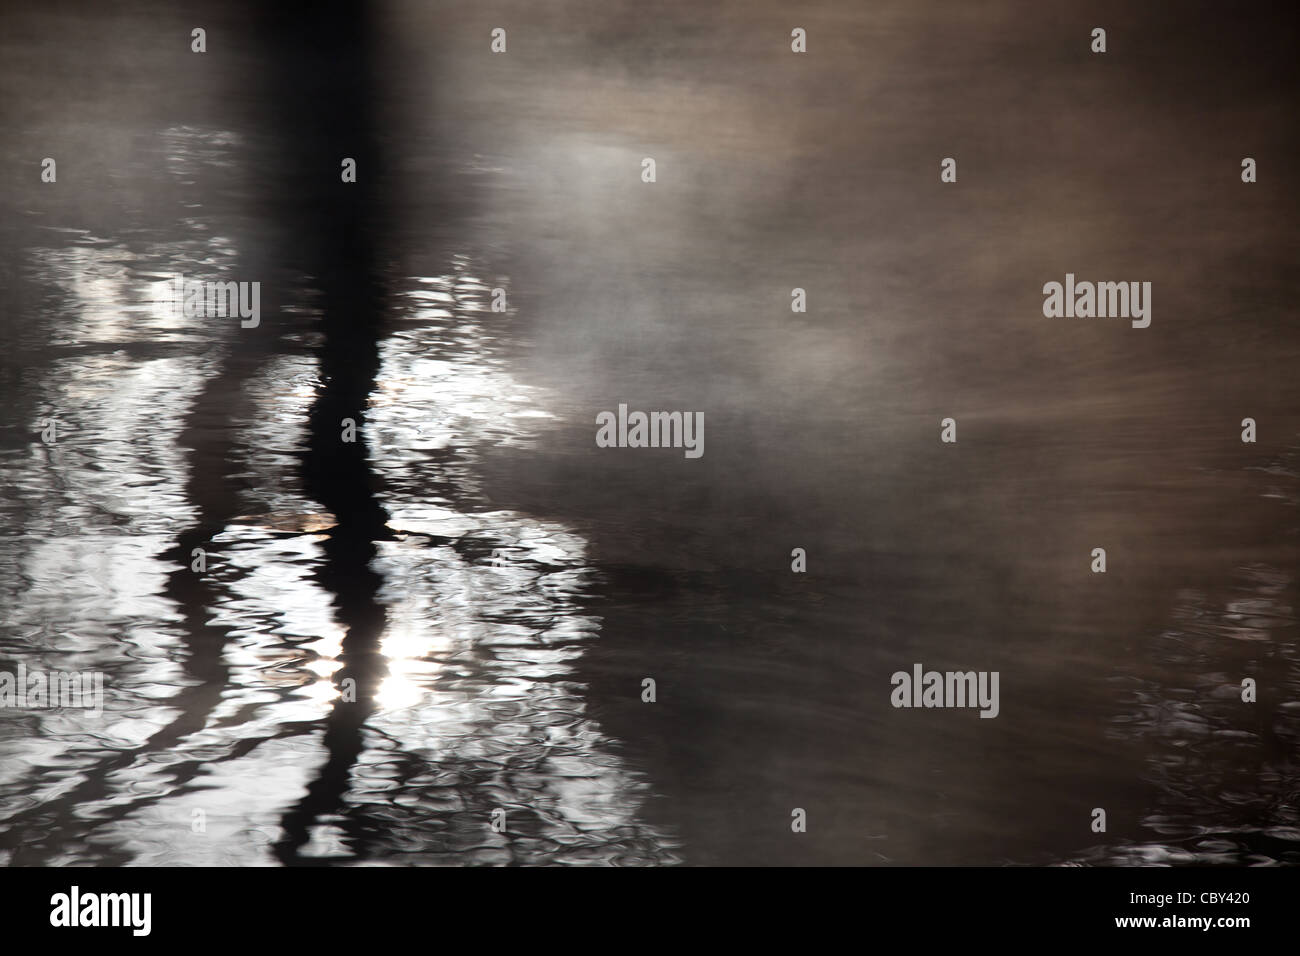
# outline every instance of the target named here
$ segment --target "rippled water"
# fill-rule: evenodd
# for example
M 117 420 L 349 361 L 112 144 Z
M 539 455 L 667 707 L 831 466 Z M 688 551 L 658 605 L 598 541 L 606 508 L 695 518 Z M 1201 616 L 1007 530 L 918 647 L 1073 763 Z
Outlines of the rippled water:
M 39 12 L 12 16 L 2 75 L 24 91 L 3 157 L 29 177 L 3 195 L 4 358 L 0 360 L 0 669 L 102 672 L 105 711 L 0 708 L 0 857 L 12 864 L 1294 863 L 1300 860 L 1300 662 L 1296 648 L 1300 469 L 1292 186 L 1260 184 L 1261 198 L 1202 188 L 1217 157 L 1196 154 L 1172 181 L 1119 184 L 1099 172 L 1187 134 L 1153 118 L 1190 96 L 1232 128 L 1234 113 L 1205 85 L 1175 88 L 1121 69 L 1092 90 L 1059 50 L 1029 57 L 1056 87 L 989 70 L 959 96 L 957 77 L 988 66 L 961 19 L 938 30 L 909 6 L 807 12 L 828 58 L 787 67 L 778 11 L 724 3 L 704 23 L 681 7 L 648 22 L 631 6 L 568 4 L 584 32 L 539 15 L 513 20 L 511 58 L 480 56 L 485 26 L 459 7 L 386 5 L 375 22 L 365 122 L 345 105 L 349 79 L 284 62 L 250 10 L 209 11 L 214 48 L 201 63 L 172 41 L 189 14 L 86 13 L 103 42 L 89 50 Z M 1158 292 L 1152 329 L 1043 325 L 1039 287 L 1074 264 L 1153 276 Z M 706 454 L 594 448 L 594 414 L 618 406 L 705 411 Z M 891 672 L 932 667 L 1001 671 L 1001 716 L 889 707 Z M 156 296 L 175 274 L 264 283 L 262 326 L 175 316 Z M 369 206 L 309 180 L 351 151 L 387 158 Z M 938 200 L 929 185 L 937 141 L 956 136 L 972 161 L 959 199 Z M 1009 47 L 1065 24 L 986 9 Z M 977 139 L 981 113 L 1018 95 L 997 147 Z M 1093 153 L 1081 128 L 1104 122 L 1130 132 Z M 1065 95 L 1075 112 L 1050 143 L 1030 132 L 1058 114 Z M 34 186 L 45 154 L 60 156 L 58 185 Z M 1223 260 L 1244 263 L 1231 283 L 1200 280 Z M 356 413 L 361 441 L 336 442 L 344 412 Z M 790 287 L 809 288 L 809 314 L 789 312 Z M 1290 142 L 1280 126 L 1257 137 L 1260 153 Z M 944 416 L 960 419 L 958 445 L 937 442 Z M 1246 414 L 1262 423 L 1256 446 L 1237 441 Z M 639 183 L 642 156 L 658 157 L 659 182 Z M 790 573 L 791 548 L 808 548 L 809 573 Z M 1095 546 L 1108 548 L 1108 574 L 1087 571 Z M 1241 703 L 1242 677 L 1258 681 L 1258 702 Z M 25 81 L 38 61 L 50 64 L 46 86 Z M 1090 831 L 1092 808 L 1107 809 L 1108 832 Z M 791 833 L 791 809 L 807 810 L 808 832 Z M 297 68 L 344 104 L 299 85 Z

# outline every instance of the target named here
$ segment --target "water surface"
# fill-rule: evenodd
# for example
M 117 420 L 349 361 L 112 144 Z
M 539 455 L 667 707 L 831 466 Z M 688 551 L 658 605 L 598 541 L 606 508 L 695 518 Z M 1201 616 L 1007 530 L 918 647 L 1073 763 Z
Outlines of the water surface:
M 105 711 L 0 710 L 0 857 L 12 864 L 1275 864 L 1300 860 L 1300 662 L 1296 651 L 1300 457 L 1294 186 L 1280 173 L 1296 145 L 1285 83 L 1296 31 L 1261 14 L 1205 15 L 1182 32 L 1118 6 L 1105 11 L 1115 46 L 1164 54 L 1088 59 L 1089 12 L 1004 2 L 938 15 L 906 3 L 801 7 L 810 54 L 789 53 L 790 12 L 776 4 L 599 4 L 570 1 L 541 10 L 437 4 L 328 5 L 273 15 L 237 5 L 7 12 L 1 78 L 13 105 L 4 142 L 0 476 L 0 667 L 102 672 Z M 1043 319 L 1041 285 L 1065 274 L 1154 282 L 1153 325 Z M 928 668 L 1001 672 L 1001 714 L 891 708 L 889 675 L 920 661 Z M 706 454 L 594 447 L 595 414 L 619 406 L 705 413 Z M 262 283 L 262 324 L 174 316 L 155 296 L 175 274 Z M 1243 154 L 1271 173 L 1245 188 L 1235 174 Z M 959 184 L 939 188 L 938 159 L 959 156 Z M 337 182 L 340 156 L 359 158 L 356 187 Z M 188 52 L 194 24 L 209 24 L 209 53 Z M 39 183 L 39 158 L 58 157 L 58 183 Z M 509 28 L 509 53 L 487 52 L 495 25 Z M 1092 548 L 1107 548 L 1107 574 L 1089 573 Z M 808 290 L 809 312 L 790 312 L 791 288 Z M 1260 423 L 1257 444 L 1239 441 L 1244 416 Z M 959 421 L 955 446 L 937 440 L 947 416 Z M 808 550 L 808 573 L 790 572 L 794 547 Z M 1242 678 L 1257 680 L 1258 702 L 1241 702 Z M 361 440 L 338 440 L 349 415 Z

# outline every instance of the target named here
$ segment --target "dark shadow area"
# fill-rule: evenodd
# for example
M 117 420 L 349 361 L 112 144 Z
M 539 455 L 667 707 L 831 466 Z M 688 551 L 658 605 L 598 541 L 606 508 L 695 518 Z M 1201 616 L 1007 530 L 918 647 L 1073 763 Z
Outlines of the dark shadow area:
M 295 252 L 286 258 L 319 292 L 319 378 L 300 469 L 305 492 L 334 516 L 315 579 L 334 597 L 336 619 L 347 629 L 334 682 L 340 692 L 326 721 L 323 741 L 328 757 L 303 799 L 283 817 L 284 836 L 274 849 L 283 864 L 303 863 L 298 854 L 320 816 L 341 813 L 350 773 L 364 747 L 363 728 L 374 710 L 377 690 L 388 669 L 377 647 L 385 626 L 385 612 L 375 598 L 383 579 L 370 569 L 376 539 L 389 537 L 387 514 L 377 499 L 366 430 L 366 408 L 377 376 L 385 307 L 382 240 L 384 222 L 383 163 L 375 130 L 377 50 L 370 26 L 371 6 L 359 0 L 275 4 L 264 9 L 257 25 L 268 73 L 268 128 L 276 130 L 276 185 L 269 199 Z M 366 825 L 345 815 L 344 831 L 352 853 L 365 857 Z M 356 162 L 356 182 L 343 182 L 343 159 Z

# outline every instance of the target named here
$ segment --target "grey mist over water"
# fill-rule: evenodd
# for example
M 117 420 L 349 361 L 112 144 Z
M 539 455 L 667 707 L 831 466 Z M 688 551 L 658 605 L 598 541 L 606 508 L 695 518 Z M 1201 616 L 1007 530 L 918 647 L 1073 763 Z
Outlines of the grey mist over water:
M 1122 4 L 689 3 L 339 3 L 8 6 L 0 16 L 0 667 L 103 673 L 104 712 L 0 707 L 0 861 L 32 865 L 1295 863 L 1300 857 L 1300 660 L 1296 609 L 1300 540 L 1300 402 L 1292 13 L 1194 4 L 1181 28 Z M 1000 673 L 1000 711 L 891 707 L 891 674 L 924 669 Z M 1151 282 L 1151 321 L 1044 317 L 1044 283 L 1079 280 Z M 597 447 L 597 414 L 619 407 L 703 414 L 706 449 Z M 260 283 L 261 324 L 177 314 L 157 301 L 173 277 Z M 1088 32 L 1101 24 L 1111 48 L 1092 55 Z M 957 158 L 957 183 L 940 183 L 942 158 Z M 793 27 L 808 30 L 808 53 L 790 52 Z M 1258 159 L 1259 182 L 1240 181 L 1245 156 Z M 340 182 L 342 158 L 357 159 L 357 183 Z M 507 52 L 490 53 L 492 28 L 507 29 Z M 57 159 L 57 182 L 41 183 L 41 158 Z M 207 29 L 207 53 L 190 52 L 193 27 Z

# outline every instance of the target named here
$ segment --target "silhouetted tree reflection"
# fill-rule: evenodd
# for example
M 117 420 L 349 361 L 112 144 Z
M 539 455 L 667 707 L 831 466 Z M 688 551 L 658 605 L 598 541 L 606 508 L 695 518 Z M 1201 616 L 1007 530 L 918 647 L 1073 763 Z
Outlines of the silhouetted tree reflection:
M 385 627 L 385 609 L 375 600 L 383 579 L 370 568 L 377 538 L 388 537 L 387 514 L 375 496 L 365 428 L 365 409 L 379 369 L 384 299 L 376 223 L 381 221 L 378 152 L 371 113 L 376 103 L 372 44 L 365 5 L 351 0 L 322 3 L 288 3 L 267 12 L 263 31 L 271 47 L 266 62 L 274 64 L 269 103 L 280 155 L 276 202 L 284 212 L 288 247 L 298 249 L 297 265 L 321 290 L 319 377 L 316 397 L 309 414 L 307 444 L 300 463 L 304 490 L 335 516 L 324 547 L 325 559 L 313 576 L 333 596 L 337 617 L 346 630 L 335 681 L 338 691 L 322 738 L 328 756 L 305 797 L 286 813 L 276 854 L 283 863 L 295 864 L 316 820 L 340 809 L 352 769 L 363 749 L 363 728 L 374 711 L 377 691 L 388 669 L 377 647 Z M 356 182 L 342 182 L 341 160 L 356 159 L 360 172 Z M 344 420 L 355 422 L 355 441 L 343 441 Z M 360 839 L 360 826 L 343 826 L 350 840 Z

